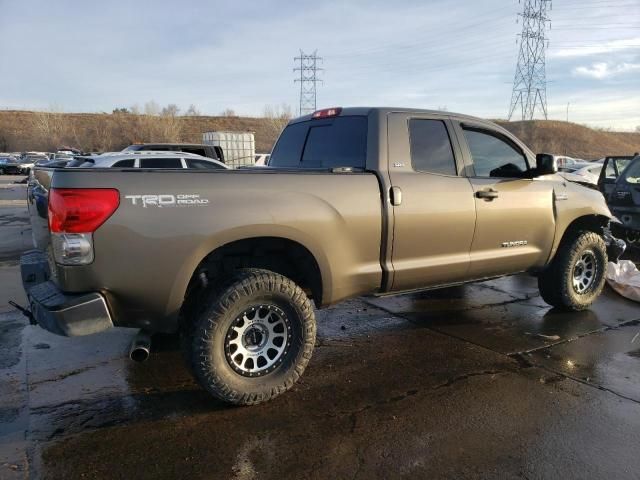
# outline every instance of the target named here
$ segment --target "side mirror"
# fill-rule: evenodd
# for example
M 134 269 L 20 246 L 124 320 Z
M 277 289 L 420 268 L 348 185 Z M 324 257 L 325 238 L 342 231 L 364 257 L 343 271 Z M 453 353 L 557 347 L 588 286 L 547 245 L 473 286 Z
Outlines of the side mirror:
M 558 172 L 558 168 L 557 161 L 554 155 L 542 153 L 536 155 L 536 162 L 537 166 L 536 168 L 536 172 L 537 176 L 544 175 L 554 174 Z

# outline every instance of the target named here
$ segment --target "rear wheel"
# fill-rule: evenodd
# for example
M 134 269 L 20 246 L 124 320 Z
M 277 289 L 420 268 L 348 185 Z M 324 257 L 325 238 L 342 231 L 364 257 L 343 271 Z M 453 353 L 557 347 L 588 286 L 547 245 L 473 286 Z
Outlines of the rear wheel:
M 269 400 L 291 388 L 304 371 L 311 356 L 315 341 L 316 328 L 313 308 L 306 294 L 291 280 L 281 275 L 265 270 L 248 269 L 239 271 L 225 286 L 210 293 L 201 312 L 197 316 L 185 345 L 191 368 L 200 385 L 217 398 L 229 403 L 241 405 L 250 405 Z
M 580 232 L 571 239 L 562 243 L 552 263 L 538 278 L 538 284 L 541 295 L 545 302 L 557 308 L 574 311 L 583 310 L 589 307 L 601 293 L 604 285 L 607 260 L 606 246 L 602 237 L 594 232 Z

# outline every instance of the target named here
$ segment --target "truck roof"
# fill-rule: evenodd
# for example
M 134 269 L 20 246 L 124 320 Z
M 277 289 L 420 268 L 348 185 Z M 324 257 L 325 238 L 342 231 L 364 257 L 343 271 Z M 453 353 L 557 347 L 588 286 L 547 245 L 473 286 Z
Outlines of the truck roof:
M 464 114 L 446 111 L 436 110 L 401 107 L 340 107 L 341 109 L 339 116 L 356 115 L 366 116 L 373 112 L 377 112 L 382 115 L 393 113 L 402 113 L 400 112 L 421 114 L 438 115 L 455 118 L 459 120 L 464 120 L 471 121 L 475 123 L 488 123 L 495 124 L 485 119 Z M 304 121 L 311 120 L 313 114 L 309 114 L 292 119 L 290 123 L 296 123 Z

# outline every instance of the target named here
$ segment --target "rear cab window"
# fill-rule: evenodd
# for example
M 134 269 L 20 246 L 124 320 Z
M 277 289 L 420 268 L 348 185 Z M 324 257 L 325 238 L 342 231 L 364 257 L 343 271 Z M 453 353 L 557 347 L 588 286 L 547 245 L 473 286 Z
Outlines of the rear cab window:
M 284 130 L 274 148 L 269 161 L 269 167 L 292 168 L 313 168 L 328 169 L 338 167 L 365 168 L 366 160 L 368 119 L 364 116 L 339 116 L 334 118 L 322 119 L 314 119 L 290 125 Z

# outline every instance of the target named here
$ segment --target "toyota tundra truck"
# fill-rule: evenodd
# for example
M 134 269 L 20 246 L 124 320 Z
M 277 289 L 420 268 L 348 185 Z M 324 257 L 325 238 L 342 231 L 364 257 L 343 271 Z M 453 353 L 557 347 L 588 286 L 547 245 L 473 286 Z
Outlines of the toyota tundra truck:
M 541 297 L 552 307 L 569 310 L 587 309 L 602 291 L 608 255 L 605 235 L 612 216 L 600 192 L 563 180 L 551 155 L 533 153 L 511 133 L 493 123 L 469 116 L 424 110 L 380 108 L 330 108 L 292 120 L 279 137 L 267 167 L 232 170 L 192 170 L 128 168 L 36 168 L 27 193 L 36 249 L 25 253 L 21 262 L 23 281 L 30 303 L 27 312 L 38 325 L 55 334 L 75 336 L 97 333 L 113 327 L 131 327 L 147 333 L 179 333 L 189 368 L 202 387 L 224 402 L 246 405 L 267 401 L 293 387 L 311 358 L 316 336 L 315 310 L 355 296 L 394 294 L 466 283 L 523 272 L 537 276 Z

